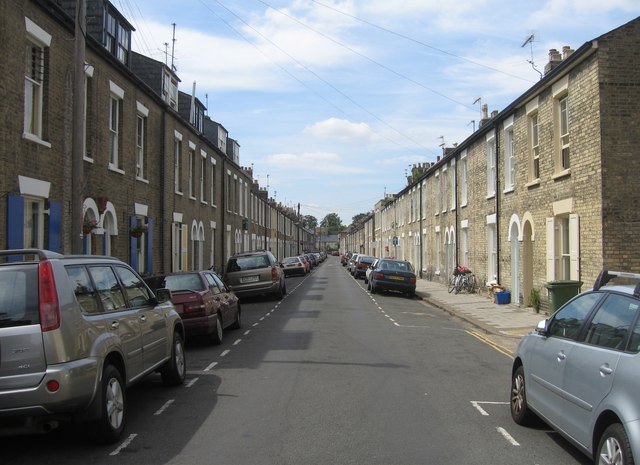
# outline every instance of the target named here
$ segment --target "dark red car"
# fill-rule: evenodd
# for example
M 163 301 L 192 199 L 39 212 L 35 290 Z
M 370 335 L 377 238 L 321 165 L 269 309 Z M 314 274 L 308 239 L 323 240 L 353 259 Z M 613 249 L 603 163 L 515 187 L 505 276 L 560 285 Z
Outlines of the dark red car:
M 241 308 L 237 297 L 233 292 L 229 291 L 220 278 L 213 271 L 202 271 L 181 272 L 144 278 L 146 282 L 152 290 L 166 288 L 170 290 L 172 295 L 171 300 L 183 321 L 187 338 L 195 336 L 205 336 L 213 345 L 222 343 L 224 328 L 241 328 Z

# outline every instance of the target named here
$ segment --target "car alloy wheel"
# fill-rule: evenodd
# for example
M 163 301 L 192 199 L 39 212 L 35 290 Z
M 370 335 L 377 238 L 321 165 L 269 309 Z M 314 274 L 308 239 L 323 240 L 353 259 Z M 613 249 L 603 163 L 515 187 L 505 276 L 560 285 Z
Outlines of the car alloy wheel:
M 533 413 L 528 409 L 526 398 L 526 392 L 524 370 L 522 366 L 520 366 L 515 371 L 512 378 L 510 402 L 510 410 L 512 418 L 517 424 L 526 425 L 532 421 Z
M 609 426 L 602 435 L 597 452 L 596 461 L 596 465 L 624 465 L 633 464 L 630 445 L 626 432 L 621 424 L 617 423 Z

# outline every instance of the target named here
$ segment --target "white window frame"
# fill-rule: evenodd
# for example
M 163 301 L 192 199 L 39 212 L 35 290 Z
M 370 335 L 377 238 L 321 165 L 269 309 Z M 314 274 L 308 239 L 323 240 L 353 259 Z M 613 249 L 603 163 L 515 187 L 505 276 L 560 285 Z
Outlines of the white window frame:
M 570 172 L 570 107 L 568 97 L 568 75 L 555 83 L 552 87 L 554 128 L 556 136 L 555 144 L 554 171 L 554 177 L 564 176 Z
M 216 160 L 213 158 L 211 158 L 211 179 L 210 186 L 211 192 L 210 199 L 210 203 L 212 206 L 216 206 Z
M 195 185 L 195 168 L 196 150 L 196 146 L 194 142 L 189 141 L 188 162 L 188 170 L 189 168 L 188 177 L 188 188 L 189 198 L 193 200 L 197 199 L 196 198 Z
M 515 152 L 514 123 L 514 117 L 511 116 L 505 120 L 504 127 L 504 192 L 512 192 L 515 188 L 515 171 L 516 167 Z
M 440 185 L 441 189 L 441 203 L 442 213 L 445 213 L 447 210 L 448 202 L 449 176 L 449 171 L 446 165 L 442 168 Z
M 182 150 L 182 143 L 183 137 L 181 133 L 175 131 L 174 136 L 174 193 L 182 195 L 182 162 L 181 158 Z
M 123 158 L 120 153 L 121 138 L 120 140 L 122 110 L 125 93 L 123 89 L 110 80 L 109 113 L 109 169 L 120 173 L 124 173 L 123 164 Z
M 146 139 L 148 123 L 149 109 L 141 103 L 137 101 L 136 135 L 136 179 L 142 181 L 148 182 L 146 156 Z
M 52 36 L 30 19 L 25 16 L 25 24 L 27 44 L 25 52 L 25 70 L 29 70 L 29 74 L 25 72 L 23 128 L 23 137 L 34 142 L 50 147 L 50 143 L 44 141 L 44 91 L 47 84 L 45 80 L 47 75 L 46 70 L 47 65 L 46 50 L 51 44 Z
M 495 131 L 491 131 L 486 137 L 487 168 L 487 199 L 494 197 L 496 194 L 496 164 L 495 141 Z
M 24 213 L 23 234 L 24 248 L 44 248 L 44 228 L 45 220 L 44 216 L 45 208 L 45 199 L 43 198 L 28 196 L 24 195 Z
M 208 164 L 207 163 L 207 153 L 202 148 L 200 151 L 201 158 L 200 161 L 200 197 L 201 203 L 205 204 L 207 203 L 206 196 L 206 179 L 208 170 L 207 169 Z
M 460 159 L 460 189 L 461 197 L 460 201 L 461 207 L 467 206 L 468 200 L 468 160 L 467 151 L 466 149 L 462 151 Z
M 450 173 L 449 177 L 450 189 L 449 193 L 450 201 L 450 210 L 453 211 L 456 209 L 456 198 L 457 194 L 456 189 L 456 162 L 454 158 L 450 163 Z

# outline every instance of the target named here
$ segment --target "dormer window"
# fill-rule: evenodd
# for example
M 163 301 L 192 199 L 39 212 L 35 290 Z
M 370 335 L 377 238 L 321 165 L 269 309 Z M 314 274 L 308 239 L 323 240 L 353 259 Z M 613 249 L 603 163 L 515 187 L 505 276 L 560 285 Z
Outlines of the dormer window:
M 105 20 L 104 43 L 106 49 L 120 61 L 124 64 L 128 64 L 131 39 L 131 30 L 115 16 L 111 12 L 107 11 L 105 14 Z
M 162 92 L 163 100 L 168 103 L 170 107 L 176 110 L 178 109 L 177 99 L 178 91 L 178 84 L 177 80 L 170 75 L 168 71 L 165 70 L 163 77 L 163 85 Z

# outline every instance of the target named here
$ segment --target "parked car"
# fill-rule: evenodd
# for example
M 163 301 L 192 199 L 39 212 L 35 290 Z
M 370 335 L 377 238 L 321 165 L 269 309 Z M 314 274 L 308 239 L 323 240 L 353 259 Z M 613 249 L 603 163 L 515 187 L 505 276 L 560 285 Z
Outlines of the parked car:
M 305 255 L 301 255 L 299 256 L 303 263 L 305 267 L 306 274 L 310 273 L 311 269 L 311 265 L 309 261 Z
M 368 290 L 373 294 L 382 291 L 395 291 L 403 293 L 412 299 L 415 295 L 416 283 L 416 275 L 413 267 L 410 262 L 401 260 L 382 258 L 376 264 L 375 268 L 371 270 L 368 285 Z
M 307 253 L 305 256 L 309 262 L 311 267 L 312 268 L 313 268 L 317 267 L 319 263 L 318 262 L 314 254 Z
M 366 271 L 375 260 L 375 257 L 370 256 L 366 255 L 359 255 L 353 267 L 352 274 L 356 279 L 360 278 L 365 276 Z
M 359 254 L 357 253 L 353 253 L 349 259 L 346 266 L 347 270 L 350 274 L 353 272 L 353 268 L 355 264 L 355 260 L 356 261 Z
M 0 251 L 0 396 L 0 429 L 4 433 L 47 432 L 68 421 L 88 422 L 88 431 L 100 442 L 114 442 L 122 436 L 128 415 L 126 387 L 155 371 L 159 371 L 165 385 L 182 385 L 185 378 L 184 325 L 169 299 L 170 291 L 159 288 L 155 295 L 135 271 L 126 264 L 112 257 L 86 256 L 67 256 L 40 249 Z
M 241 308 L 237 298 L 213 271 L 205 270 L 201 271 L 180 272 L 149 277 L 144 279 L 152 290 L 164 288 L 171 290 L 171 300 L 183 321 L 187 337 L 205 336 L 212 344 L 220 344 L 223 339 L 224 329 L 229 328 L 236 329 L 241 327 Z
M 341 256 L 341 265 L 344 267 L 346 267 L 350 258 L 351 254 L 352 253 L 347 252 Z
M 366 269 L 364 279 L 364 284 L 368 284 L 370 279 L 370 275 L 373 269 L 377 266 L 377 262 L 381 259 L 377 258 L 369 265 L 370 266 Z
M 287 257 L 282 260 L 283 269 L 286 276 L 290 276 L 297 275 L 305 276 L 307 272 L 306 267 L 302 259 L 298 256 L 294 256 L 290 257 Z
M 512 366 L 511 385 L 511 415 L 516 423 L 527 426 L 537 415 L 594 460 L 594 464 L 631 464 L 640 459 L 640 403 L 638 399 L 640 384 L 640 274 L 609 271 L 602 271 L 593 288 L 573 298 L 521 340 Z
M 230 257 L 225 268 L 224 281 L 230 289 L 240 298 L 259 295 L 272 295 L 280 300 L 287 292 L 284 272 L 281 265 L 270 251 L 258 251 L 236 254 Z

